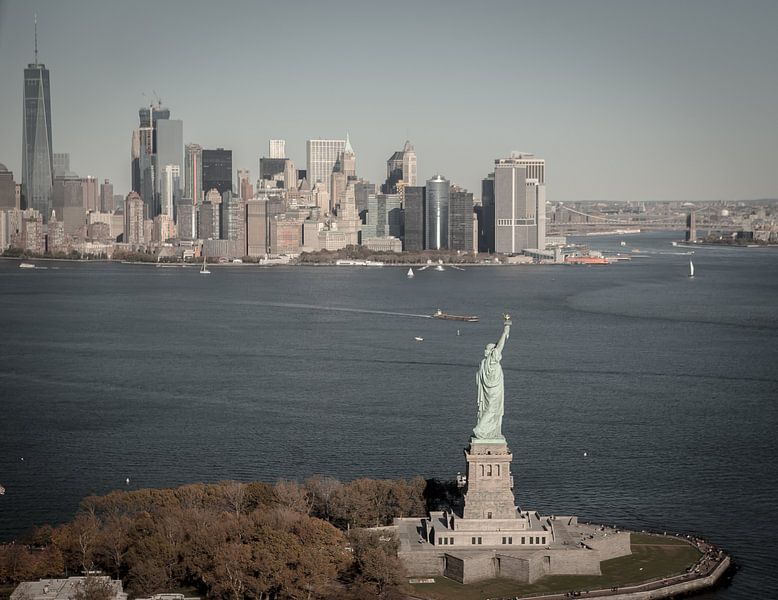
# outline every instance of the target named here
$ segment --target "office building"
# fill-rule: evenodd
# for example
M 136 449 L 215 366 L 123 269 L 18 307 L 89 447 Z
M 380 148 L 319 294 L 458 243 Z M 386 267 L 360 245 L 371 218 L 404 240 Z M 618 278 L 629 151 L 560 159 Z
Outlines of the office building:
M 285 145 L 285 140 L 275 139 L 271 139 L 269 142 L 269 158 L 276 159 L 281 159 L 286 158 Z
M 48 230 L 46 238 L 46 250 L 49 254 L 53 254 L 66 251 L 64 226 L 63 222 L 57 219 L 55 210 L 53 210 L 48 223 L 47 228 Z
M 287 254 L 295 255 L 300 253 L 302 242 L 302 221 L 295 217 L 282 214 L 276 215 L 269 219 L 269 227 L 270 253 L 274 255 Z
M 545 176 L 538 163 L 528 164 L 525 155 L 515 154 L 508 158 L 495 160 L 494 185 L 495 242 L 495 251 L 499 253 L 512 254 L 520 253 L 525 249 L 545 248 L 545 186 L 537 179 L 527 177 L 527 169 L 533 167 L 535 174 Z
M 450 195 L 450 182 L 440 175 L 436 175 L 426 182 L 426 215 L 425 248 L 437 250 L 448 248 L 449 213 Z
M 197 236 L 197 229 L 196 208 L 193 203 L 193 200 L 189 198 L 180 198 L 176 204 L 176 225 L 177 237 L 182 240 L 194 240 Z
M 113 186 L 109 179 L 105 179 L 103 183 L 100 186 L 100 211 L 106 213 L 113 212 L 115 209 Z
M 167 165 L 178 167 L 179 179 L 175 184 L 179 187 L 174 191 L 177 196 L 180 191 L 180 174 L 184 166 L 183 124 L 183 120 L 174 120 L 169 118 L 158 118 L 156 125 L 156 172 L 160 175 L 156 179 L 157 186 L 155 192 L 160 195 L 162 191 L 162 176 Z
M 478 208 L 478 251 L 491 253 L 495 252 L 495 219 L 494 190 L 494 173 L 492 173 L 482 180 L 482 187 L 481 204 Z
M 526 173 L 526 178 L 537 180 L 539 185 L 545 185 L 545 160 L 538 158 L 532 153 L 513 151 L 510 156 L 513 164 L 525 167 Z
M 161 171 L 160 204 L 160 214 L 167 215 L 172 220 L 174 217 L 174 211 L 176 203 L 180 195 L 180 165 L 166 164 Z
M 13 173 L 4 165 L 0 163 L 0 211 L 15 208 L 20 208 L 16 203 L 16 185 L 13 178 Z
M 54 176 L 61 176 L 70 173 L 70 157 L 69 153 L 53 153 L 53 162 Z
M 237 171 L 238 185 L 238 193 L 244 202 L 254 195 L 253 186 L 250 181 L 250 172 L 246 169 L 240 169 Z
M 86 212 L 100 212 L 100 203 L 97 179 L 92 176 L 81 178 L 82 200 L 83 207 Z
M 37 37 L 37 22 L 35 28 L 35 45 L 34 62 L 28 65 L 24 72 L 23 105 L 22 177 L 22 199 L 24 208 L 34 208 L 42 214 L 45 222 L 51 214 L 51 198 L 54 174 L 52 143 L 50 88 L 49 72 L 45 65 L 38 62 Z
M 25 209 L 22 214 L 21 243 L 20 247 L 25 251 L 41 255 L 45 253 L 45 238 L 43 228 L 43 217 L 39 211 L 35 209 Z
M 404 248 L 406 251 L 417 252 L 425 249 L 426 213 L 426 188 L 422 186 L 405 186 L 404 191 Z
M 55 178 L 52 193 L 52 207 L 63 225 L 65 235 L 74 237 L 85 223 L 85 216 L 86 212 L 84 200 L 84 187 L 81 178 L 72 172 Z
M 195 206 L 199 204 L 203 201 L 202 176 L 202 147 L 197 144 L 187 144 L 185 148 L 185 175 L 184 190 L 183 194 L 185 198 L 190 198 Z
M 211 188 L 205 195 L 205 201 L 199 206 L 198 234 L 198 238 L 203 239 L 221 239 L 221 206 L 222 200 L 221 195 L 216 188 Z
M 449 242 L 448 246 L 450 250 L 465 252 L 472 252 L 474 247 L 473 240 L 473 218 L 474 214 L 473 209 L 474 205 L 473 198 L 473 194 L 462 189 L 454 187 L 450 192 L 449 219 Z
M 124 243 L 128 244 L 133 247 L 137 247 L 143 245 L 145 241 L 145 229 L 144 214 L 145 206 L 143 200 L 137 192 L 133 191 L 127 195 L 125 202 L 124 215 L 125 220 L 124 233 Z
M 307 169 L 307 179 L 312 189 L 317 182 L 321 182 L 327 187 L 329 187 L 330 177 L 336 163 L 346 148 L 346 140 L 332 140 L 315 139 L 306 141 Z
M 221 238 L 239 242 L 241 248 L 245 247 L 245 202 L 242 197 L 229 191 L 222 194 L 221 215 Z
M 355 182 L 354 186 L 355 192 L 356 209 L 358 213 L 363 219 L 368 208 L 368 196 L 377 194 L 376 186 L 377 185 L 364 180 L 360 180 Z
M 207 192 L 215 188 L 220 195 L 228 191 L 233 191 L 232 180 L 232 151 L 221 148 L 215 149 L 202 149 L 202 182 L 203 190 Z
M 246 250 L 245 255 L 251 257 L 264 257 L 268 252 L 268 221 L 267 217 L 268 203 L 268 198 L 266 196 L 259 198 L 251 199 L 247 201 L 245 206 L 246 214 Z
M 397 193 L 400 182 L 407 186 L 415 186 L 417 182 L 417 163 L 415 150 L 409 141 L 406 141 L 402 150 L 393 153 L 387 161 L 387 176 L 386 181 L 382 187 L 383 193 Z

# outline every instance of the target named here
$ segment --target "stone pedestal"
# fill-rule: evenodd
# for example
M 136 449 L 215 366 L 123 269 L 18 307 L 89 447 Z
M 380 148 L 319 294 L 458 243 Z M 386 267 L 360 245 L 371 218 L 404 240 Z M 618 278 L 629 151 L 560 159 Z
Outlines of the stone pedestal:
M 472 440 L 465 452 L 467 463 L 467 489 L 464 496 L 463 519 L 494 519 L 498 520 L 519 518 L 512 489 L 512 480 L 510 469 L 512 454 L 504 440 Z

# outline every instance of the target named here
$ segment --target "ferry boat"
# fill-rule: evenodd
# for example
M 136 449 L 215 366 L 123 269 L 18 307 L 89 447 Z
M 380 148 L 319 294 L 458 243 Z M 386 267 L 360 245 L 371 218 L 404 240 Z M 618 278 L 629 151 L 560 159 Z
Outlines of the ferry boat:
M 450 320 L 470 322 L 478 322 L 480 317 L 473 315 L 458 315 L 450 314 L 442 312 L 442 310 L 438 308 L 431 316 L 433 318 L 445 320 Z
M 30 263 L 23 262 L 19 264 L 19 268 L 28 269 L 32 269 L 36 268 L 34 264 Z

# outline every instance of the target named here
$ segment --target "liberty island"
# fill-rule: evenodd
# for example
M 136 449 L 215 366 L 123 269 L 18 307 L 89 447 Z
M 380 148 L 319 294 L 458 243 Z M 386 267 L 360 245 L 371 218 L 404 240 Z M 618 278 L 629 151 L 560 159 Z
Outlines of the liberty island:
M 477 422 L 468 446 L 464 451 L 467 467 L 467 476 L 457 478 L 464 491 L 461 505 L 430 512 L 426 518 L 395 518 L 400 544 L 398 554 L 412 582 L 440 576 L 465 584 L 505 577 L 529 585 L 548 575 L 602 575 L 601 565 L 605 561 L 629 556 L 632 552 L 630 532 L 603 525 L 579 522 L 575 515 L 548 515 L 516 505 L 511 467 L 514 457 L 501 430 L 504 411 L 504 381 L 501 361 L 512 323 L 506 313 L 502 333 L 498 341 L 487 345 L 476 376 L 477 400 Z M 706 574 L 692 581 L 663 579 L 647 597 L 658 598 L 708 587 L 717 581 L 729 566 L 729 557 L 719 551 L 705 554 Z M 694 573 L 702 574 L 698 567 Z

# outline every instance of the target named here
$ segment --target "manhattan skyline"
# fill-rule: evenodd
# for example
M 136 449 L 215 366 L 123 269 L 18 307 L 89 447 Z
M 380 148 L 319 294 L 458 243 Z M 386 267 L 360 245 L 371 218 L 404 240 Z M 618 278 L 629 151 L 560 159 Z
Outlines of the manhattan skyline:
M 778 67 L 770 61 L 778 49 L 771 27 L 778 17 L 776 3 L 750 2 L 737 5 L 715 2 L 631 4 L 608 2 L 526 4 L 493 2 L 477 7 L 454 3 L 392 3 L 389 19 L 385 7 L 355 3 L 274 5 L 182 3 L 111 5 L 83 1 L 75 7 L 45 1 L 31 3 L 0 1 L 0 160 L 21 180 L 22 70 L 34 60 L 33 15 L 38 12 L 39 61 L 51 71 L 52 149 L 70 154 L 73 171 L 113 181 L 117 194 L 130 190 L 129 134 L 136 125 L 138 108 L 153 102 L 155 92 L 184 124 L 184 142 L 233 150 L 233 169 L 249 169 L 256 179 L 259 157 L 268 155 L 268 139 L 286 139 L 288 155 L 302 166 L 308 138 L 343 139 L 348 132 L 359 157 L 360 173 L 373 182 L 382 182 L 386 159 L 408 138 L 417 150 L 420 182 L 438 173 L 475 192 L 496 158 L 515 150 L 535 152 L 554 166 L 548 189 L 548 200 L 694 200 L 775 197 L 778 193 L 774 167 L 778 144 Z

